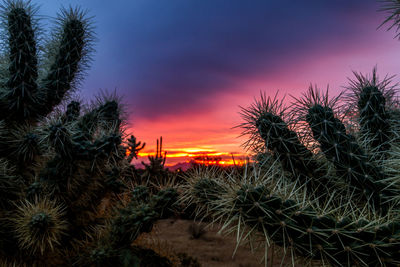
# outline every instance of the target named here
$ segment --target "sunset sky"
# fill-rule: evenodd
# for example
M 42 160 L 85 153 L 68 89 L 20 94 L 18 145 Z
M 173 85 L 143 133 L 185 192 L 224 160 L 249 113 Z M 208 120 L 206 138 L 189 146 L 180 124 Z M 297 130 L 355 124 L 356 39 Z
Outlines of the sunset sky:
M 148 143 L 144 152 L 154 153 L 157 138 L 163 135 L 164 147 L 170 157 L 166 163 L 171 164 L 188 160 L 187 156 L 212 152 L 218 155 L 229 155 L 234 152 L 236 158 L 244 153 L 240 145 L 244 140 L 237 138 L 241 130 L 231 128 L 240 123 L 239 106 L 248 106 L 262 90 L 272 97 L 278 89 L 281 96 L 288 94 L 298 96 L 307 89 L 310 83 L 326 88 L 328 84 L 333 93 L 337 93 L 347 85 L 347 77 L 352 77 L 352 70 L 369 73 L 376 64 L 380 76 L 397 74 L 400 70 L 400 41 L 394 39 L 395 33 L 386 31 L 386 27 L 377 29 L 387 15 L 378 11 L 380 4 L 377 0 L 338 0 L 332 1 L 310 0 L 301 1 L 287 0 L 124 0 L 105 1 L 85 0 L 74 1 L 57 0 L 49 1 L 41 0 L 39 15 L 54 16 L 61 6 L 80 5 L 94 17 L 97 39 L 91 67 L 79 93 L 87 102 L 103 90 L 116 91 L 126 105 L 129 129 L 138 139 Z

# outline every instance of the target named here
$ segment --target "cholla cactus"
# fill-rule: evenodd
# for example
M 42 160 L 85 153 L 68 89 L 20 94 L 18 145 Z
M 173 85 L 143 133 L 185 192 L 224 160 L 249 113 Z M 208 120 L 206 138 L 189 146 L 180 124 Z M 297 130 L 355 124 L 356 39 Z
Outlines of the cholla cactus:
M 223 221 L 222 231 L 236 232 L 238 244 L 245 241 L 253 242 L 262 240 L 267 250 L 273 243 L 283 248 L 283 255 L 292 257 L 294 262 L 297 257 L 311 261 L 320 260 L 322 264 L 338 266 L 375 266 L 379 265 L 396 266 L 400 263 L 399 245 L 400 221 L 399 207 L 400 181 L 398 169 L 399 153 L 398 107 L 395 97 L 395 87 L 391 85 L 389 77 L 379 82 L 375 68 L 371 77 L 355 73 L 356 79 L 350 81 L 347 103 L 341 101 L 342 94 L 330 100 L 327 93 L 323 94 L 311 86 L 308 92 L 291 104 L 291 110 L 285 109 L 277 98 L 267 98 L 263 95 L 251 107 L 242 109 L 244 134 L 251 136 L 245 145 L 255 153 L 255 165 L 247 168 L 241 176 L 231 172 L 224 175 L 207 172 L 198 172 L 189 176 L 182 200 L 197 205 L 199 214 L 213 217 L 215 221 Z
M 354 72 L 356 78 L 350 79 L 347 94 L 332 98 L 311 86 L 306 94 L 291 104 L 291 109 L 285 108 L 277 98 L 266 98 L 264 94 L 251 106 L 241 110 L 245 123 L 240 125 L 249 139 L 244 145 L 255 153 L 254 164 L 247 166 L 242 175 L 227 172 L 223 175 L 207 172 L 198 172 L 188 176 L 181 200 L 198 206 L 198 214 L 212 217 L 214 221 L 222 222 L 221 232 L 236 233 L 238 245 L 243 242 L 262 245 L 266 248 L 265 261 L 267 265 L 269 248 L 274 244 L 280 247 L 285 258 L 291 256 L 293 266 L 297 259 L 303 263 L 337 266 L 400 266 L 400 200 L 399 107 L 396 87 L 388 76 L 379 81 L 375 68 L 370 76 Z M 392 13 L 385 22 L 398 31 L 400 23 L 400 2 L 396 0 L 383 0 L 386 4 L 382 10 Z
M 58 18 L 58 25 L 45 50 L 38 49 L 43 47 L 35 14 L 36 10 L 31 4 L 18 0 L 11 0 L 4 3 L 1 13 L 4 40 L 1 59 L 0 104 L 0 262 L 20 266 L 90 265 L 103 266 L 131 266 L 140 263 L 140 256 L 131 244 L 140 233 L 150 231 L 155 220 L 170 215 L 170 208 L 176 198 L 176 190 L 166 189 L 153 196 L 148 196 L 150 203 L 133 199 L 129 204 L 113 210 L 110 205 L 121 205 L 119 200 L 130 191 L 123 177 L 131 159 L 126 154 L 123 112 L 119 100 L 113 96 L 103 96 L 90 107 L 81 106 L 80 101 L 71 101 L 64 110 L 57 107 L 74 91 L 88 62 L 93 39 L 91 24 L 85 13 L 78 9 L 63 9 Z M 143 147 L 130 138 L 131 152 L 135 153 Z
M 400 225 L 399 202 L 400 198 L 399 145 L 399 105 L 396 96 L 396 85 L 392 85 L 391 76 L 379 81 L 375 68 L 370 77 L 355 72 L 355 79 L 351 79 L 346 97 L 328 98 L 328 92 L 324 95 L 311 86 L 307 93 L 295 101 L 290 111 L 286 112 L 281 101 L 263 96 L 248 108 L 242 109 L 244 135 L 249 135 L 249 140 L 244 144 L 256 154 L 254 166 L 249 166 L 242 175 L 229 174 L 215 176 L 211 173 L 189 176 L 182 199 L 199 206 L 199 213 L 214 217 L 214 221 L 222 221 L 223 225 L 221 231 L 236 232 L 238 245 L 243 241 L 256 242 L 266 247 L 265 262 L 269 259 L 268 249 L 273 244 L 280 246 L 284 257 L 291 257 L 293 265 L 299 260 L 322 265 L 343 266 L 400 266 Z M 383 10 L 392 13 L 384 23 L 391 23 L 389 28 L 399 29 L 400 2 L 396 0 L 385 0 Z

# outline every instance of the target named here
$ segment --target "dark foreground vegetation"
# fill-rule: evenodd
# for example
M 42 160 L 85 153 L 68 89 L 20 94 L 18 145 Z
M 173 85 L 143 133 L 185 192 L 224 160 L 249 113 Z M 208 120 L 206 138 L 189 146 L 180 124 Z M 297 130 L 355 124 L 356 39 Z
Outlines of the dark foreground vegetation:
M 43 41 L 35 14 L 37 9 L 29 3 L 16 0 L 5 2 L 1 12 L 2 24 L 5 28 L 3 54 L 0 59 L 0 266 L 197 266 L 197 260 L 186 254 L 168 256 L 139 241 L 141 236 L 152 231 L 153 225 L 160 219 L 178 217 L 221 225 L 220 232 L 235 233 L 237 244 L 250 243 L 253 248 L 261 247 L 268 263 L 268 248 L 281 247 L 283 262 L 340 266 L 400 266 L 400 216 L 399 212 L 400 190 L 400 109 L 396 88 L 389 77 L 379 80 L 375 68 L 370 76 L 356 73 L 345 93 L 333 98 L 312 86 L 300 99 L 294 99 L 290 109 L 285 108 L 281 100 L 263 95 L 252 106 L 241 109 L 244 123 L 240 126 L 249 139 L 245 145 L 253 154 L 253 164 L 228 168 L 197 166 L 185 172 L 170 172 L 164 168 L 166 155 L 162 150 L 162 138 L 158 142 L 156 155 L 151 157 L 143 170 L 135 169 L 130 163 L 145 145 L 126 133 L 123 110 L 116 96 L 102 96 L 90 106 L 84 106 L 77 100 L 71 100 L 71 94 L 77 86 L 90 58 L 91 46 L 93 40 L 91 23 L 79 9 L 63 9 L 50 39 Z M 400 2 L 387 0 L 386 10 L 392 13 L 386 22 L 396 28 L 399 23 Z M 194 223 L 189 229 L 192 239 L 200 238 L 207 230 Z

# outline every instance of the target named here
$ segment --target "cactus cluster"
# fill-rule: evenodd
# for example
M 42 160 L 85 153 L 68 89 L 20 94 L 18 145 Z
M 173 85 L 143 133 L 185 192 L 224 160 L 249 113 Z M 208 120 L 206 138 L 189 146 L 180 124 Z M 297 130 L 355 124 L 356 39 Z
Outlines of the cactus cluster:
M 161 178 L 166 175 L 165 174 L 166 170 L 164 167 L 166 160 L 166 156 L 167 152 L 166 151 L 162 152 L 162 137 L 159 138 L 161 139 L 157 139 L 156 152 L 155 156 L 150 156 L 148 157 L 149 161 L 149 165 L 143 162 L 142 163 L 145 167 L 145 171 L 142 176 L 146 178 L 153 177 Z
M 330 102 L 320 96 L 313 88 L 302 99 L 298 99 L 292 111 L 300 117 L 286 116 L 294 120 L 286 123 L 276 109 L 277 100 L 263 97 L 252 106 L 243 110 L 242 114 L 247 121 L 242 125 L 251 138 L 247 144 L 260 155 L 255 156 L 255 166 L 249 166 L 242 175 L 230 173 L 224 174 L 217 174 L 205 171 L 189 176 L 184 195 L 183 200 L 200 206 L 198 213 L 222 222 L 222 231 L 236 232 L 238 242 L 260 240 L 260 234 L 264 244 L 267 249 L 272 243 L 282 247 L 285 257 L 289 254 L 294 259 L 298 256 L 311 261 L 320 260 L 322 264 L 338 266 L 351 266 L 355 265 L 370 266 L 397 266 L 400 262 L 399 246 L 400 222 L 398 204 L 400 189 L 398 175 L 394 172 L 385 173 L 385 161 L 399 160 L 397 153 L 390 153 L 392 148 L 398 146 L 398 141 L 393 134 L 396 127 L 388 129 L 386 136 L 392 136 L 389 140 L 383 139 L 382 146 L 391 148 L 385 151 L 379 144 L 379 150 L 373 147 L 374 142 L 364 140 L 377 140 L 376 135 L 369 136 L 363 133 L 352 135 L 347 131 L 343 121 L 338 119 L 333 111 L 337 99 Z M 288 125 L 301 123 L 308 123 L 308 133 L 304 126 L 299 136 Z M 308 140 L 312 136 L 317 142 L 311 145 L 299 140 Z M 368 154 L 381 152 L 387 156 L 373 157 Z M 363 139 L 368 146 L 359 144 Z M 361 111 L 358 120 L 363 121 Z M 368 86 L 364 91 L 370 91 Z M 318 144 L 319 150 L 315 149 Z
M 351 79 L 347 91 L 334 98 L 329 98 L 328 91 L 324 95 L 312 85 L 302 97 L 294 99 L 289 108 L 284 107 L 283 101 L 263 95 L 248 108 L 242 108 L 241 114 L 245 121 L 240 126 L 249 139 L 244 145 L 254 153 L 254 166 L 249 166 L 241 176 L 234 173 L 217 174 L 205 171 L 192 174 L 188 179 L 182 200 L 200 206 L 198 214 L 223 223 L 222 230 L 236 231 L 238 242 L 261 240 L 267 248 L 273 243 L 283 248 L 284 255 L 298 256 L 311 261 L 318 260 L 325 264 L 340 266 L 360 265 L 365 266 L 398 266 L 400 262 L 400 216 L 399 212 L 400 178 L 397 165 L 400 161 L 398 150 L 399 146 L 398 107 L 395 88 L 388 77 L 380 81 L 374 68 L 371 76 L 355 73 L 355 79 Z
M 197 215 L 222 224 L 221 232 L 235 233 L 238 245 L 249 242 L 253 249 L 257 245 L 265 249 L 265 265 L 270 259 L 268 250 L 276 245 L 282 249 L 282 265 L 286 257 L 291 257 L 293 266 L 299 261 L 303 264 L 330 266 L 400 266 L 400 224 L 399 119 L 400 112 L 397 87 L 389 76 L 379 80 L 375 67 L 371 76 L 355 72 L 346 91 L 333 98 L 312 86 L 300 98 L 294 98 L 289 108 L 284 105 L 285 101 L 263 95 L 251 105 L 240 112 L 244 120 L 240 126 L 248 140 L 243 145 L 254 154 L 253 163 L 246 166 L 241 175 L 236 172 L 214 172 L 207 169 L 195 171 L 187 176 L 181 201 L 197 207 Z M 392 12 L 384 23 L 391 23 L 390 27 L 399 30 L 400 5 L 398 0 L 386 0 L 382 10 Z
M 333 98 L 312 86 L 302 97 L 295 98 L 289 109 L 283 106 L 284 101 L 262 95 L 251 107 L 242 108 L 243 123 L 239 126 L 249 138 L 244 145 L 254 153 L 254 163 L 248 166 L 241 175 L 234 173 L 215 174 L 208 171 L 198 172 L 188 176 L 182 201 L 197 205 L 198 215 L 210 217 L 216 222 L 222 222 L 221 232 L 236 233 L 238 245 L 244 242 L 265 247 L 265 264 L 269 259 L 268 249 L 275 244 L 281 248 L 283 257 L 291 257 L 293 266 L 297 262 L 333 266 L 400 266 L 400 224 L 399 119 L 400 112 L 397 87 L 388 76 L 380 81 L 375 68 L 370 76 L 355 72 L 346 91 Z M 390 27 L 399 30 L 400 5 L 398 0 L 386 0 L 382 10 L 392 13 L 384 23 L 391 23 Z
M 158 219 L 170 216 L 178 194 L 174 189 L 166 188 L 155 194 L 150 194 L 145 187 L 132 188 L 125 177 L 131 161 L 144 146 L 133 136 L 126 139 L 124 113 L 118 97 L 103 95 L 89 107 L 74 99 L 72 94 L 77 87 L 90 59 L 93 37 L 91 22 L 80 9 L 63 9 L 58 18 L 57 26 L 48 40 L 43 39 L 36 14 L 37 9 L 33 4 L 19 0 L 6 0 L 1 8 L 1 15 L 4 39 L 0 64 L 1 72 L 0 89 L 0 266 L 136 266 L 158 256 L 150 250 L 131 244 L 140 234 L 151 230 L 154 222 Z M 166 266 L 169 260 L 160 256 L 158 260 Z
M 182 200 L 200 206 L 198 213 L 222 222 L 222 231 L 236 232 L 238 242 L 262 240 L 267 249 L 272 243 L 282 247 L 284 255 L 290 254 L 295 261 L 296 257 L 335 266 L 398 266 L 400 262 L 400 216 L 399 212 L 400 178 L 395 166 L 399 162 L 398 107 L 395 97 L 395 89 L 387 78 L 379 82 L 375 69 L 370 77 L 355 73 L 356 79 L 351 80 L 346 97 L 340 98 L 343 94 L 331 99 L 312 86 L 301 98 L 295 98 L 290 109 L 284 107 L 280 100 L 263 96 L 251 106 L 242 110 L 244 134 L 251 136 L 245 145 L 254 152 L 254 165 L 249 165 L 243 174 L 232 173 L 216 174 L 208 171 L 198 172 L 189 176 Z

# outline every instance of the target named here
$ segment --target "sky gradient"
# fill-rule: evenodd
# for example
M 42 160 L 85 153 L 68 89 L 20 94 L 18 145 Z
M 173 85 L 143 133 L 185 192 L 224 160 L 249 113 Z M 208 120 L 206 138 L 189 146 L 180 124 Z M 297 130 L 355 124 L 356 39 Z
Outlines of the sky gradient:
M 145 152 L 150 153 L 154 152 L 157 137 L 163 136 L 164 146 L 170 156 L 167 163 L 171 164 L 187 160 L 185 156 L 212 152 L 230 157 L 230 152 L 238 156 L 244 152 L 240 145 L 244 139 L 237 138 L 241 130 L 231 128 L 240 123 L 239 106 L 248 106 L 262 90 L 273 97 L 278 89 L 280 95 L 291 94 L 298 97 L 311 83 L 325 89 L 328 84 L 333 94 L 337 94 L 347 83 L 347 77 L 352 77 L 352 71 L 367 73 L 377 64 L 380 76 L 397 74 L 400 69 L 400 41 L 394 39 L 394 31 L 387 32 L 385 27 L 377 29 L 387 15 L 377 11 L 381 5 L 376 0 L 340 0 L 332 1 L 310 0 L 303 1 L 287 0 L 272 1 L 264 0 L 138 0 L 128 1 L 118 0 L 102 2 L 91 0 L 69 1 L 62 0 L 45 1 L 34 1 L 40 5 L 40 15 L 53 17 L 62 5 L 80 5 L 94 17 L 97 40 L 92 63 L 80 91 L 82 98 L 88 101 L 103 90 L 116 91 L 126 105 L 127 116 L 130 131 L 147 144 Z

